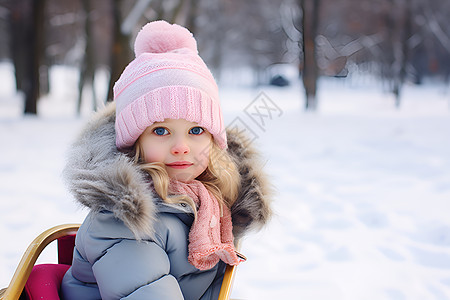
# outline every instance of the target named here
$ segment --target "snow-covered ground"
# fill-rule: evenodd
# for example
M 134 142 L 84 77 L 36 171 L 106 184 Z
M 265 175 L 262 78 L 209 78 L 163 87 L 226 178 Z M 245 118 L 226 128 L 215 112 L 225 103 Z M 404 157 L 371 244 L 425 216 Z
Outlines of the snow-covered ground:
M 285 88 L 261 87 L 254 88 L 222 86 L 221 94 L 226 123 L 246 128 L 266 157 L 266 168 L 276 189 L 273 205 L 277 214 L 266 229 L 245 239 L 242 251 L 249 259 L 239 267 L 232 296 L 239 299 L 349 299 L 353 300 L 408 299 L 450 299 L 450 91 L 444 85 L 405 86 L 402 107 L 395 110 L 393 96 L 381 92 L 381 87 L 374 81 L 324 80 L 320 82 L 319 107 L 316 113 L 304 113 L 301 84 Z M 75 117 L 76 76 L 64 69 L 53 69 L 51 80 L 57 84 L 49 96 L 40 101 L 40 117 L 22 117 L 20 97 L 14 93 L 10 67 L 3 64 L 0 68 L 0 152 L 0 288 L 7 285 L 22 254 L 32 239 L 43 230 L 60 223 L 81 222 L 87 212 L 76 205 L 62 183 L 60 176 L 66 150 L 87 117 L 90 104 L 85 104 L 82 118 Z M 51 250 L 46 251 L 41 262 L 55 259 Z

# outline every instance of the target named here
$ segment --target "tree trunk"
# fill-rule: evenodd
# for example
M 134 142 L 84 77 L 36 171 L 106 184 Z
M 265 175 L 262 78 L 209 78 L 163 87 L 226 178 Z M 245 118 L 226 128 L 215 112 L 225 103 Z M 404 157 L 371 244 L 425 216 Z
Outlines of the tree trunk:
M 10 22 L 11 50 L 11 54 L 15 73 L 16 91 L 23 91 L 23 79 L 25 71 L 25 60 L 23 59 L 27 57 L 26 45 L 25 44 L 27 34 L 26 30 L 30 26 L 26 26 L 26 22 L 29 22 L 29 15 L 31 14 L 30 9 L 31 11 L 30 3 L 27 3 L 23 0 L 17 0 L 12 3 L 11 8 Z
M 121 4 L 123 0 L 112 0 L 113 12 L 113 39 L 111 47 L 110 77 L 108 92 L 107 101 L 113 101 L 113 86 L 120 76 L 122 72 L 127 65 L 132 60 L 133 56 L 130 45 L 130 36 L 125 34 L 121 30 L 121 25 L 122 19 L 120 11 Z
M 42 55 L 44 48 L 44 8 L 45 0 L 34 0 L 32 3 L 32 22 L 28 23 L 33 27 L 27 29 L 29 46 L 31 50 L 29 57 L 24 59 L 29 60 L 25 67 L 26 69 L 24 80 L 25 105 L 24 112 L 26 114 L 37 114 L 37 103 L 39 96 L 40 80 L 39 67 L 40 69 Z
M 191 0 L 187 3 L 188 5 L 188 10 L 186 18 L 186 22 L 185 26 L 189 31 L 195 35 L 196 31 L 197 33 L 196 23 L 195 21 L 198 14 L 198 0 Z
M 407 72 L 406 70 L 409 59 L 409 50 L 408 41 L 411 35 L 412 29 L 411 11 L 410 6 L 411 2 L 407 0 L 403 3 L 402 12 L 402 18 L 400 19 L 400 23 L 401 29 L 400 35 L 401 46 L 399 58 L 400 69 L 397 74 L 398 80 L 397 78 L 398 85 L 397 83 L 396 92 L 394 89 L 394 93 L 396 96 L 396 107 L 399 108 L 401 103 L 401 99 L 400 95 L 401 89 L 405 81 Z
M 81 113 L 83 90 L 86 85 L 90 85 L 92 90 L 92 106 L 93 110 L 97 110 L 97 102 L 94 84 L 95 70 L 95 65 L 93 44 L 91 30 L 92 23 L 91 20 L 91 6 L 89 0 L 83 0 L 82 2 L 83 8 L 85 12 L 84 29 L 85 35 L 85 49 L 83 57 L 80 66 L 80 71 L 78 89 L 78 93 L 77 114 L 80 115 Z
M 303 72 L 302 77 L 306 96 L 305 107 L 306 110 L 315 110 L 317 106 L 317 101 L 316 96 L 318 76 L 319 72 L 316 59 L 315 50 L 315 39 L 317 34 L 320 2 L 320 0 L 300 0 L 300 2 L 302 13 L 303 42 L 302 46 L 303 52 Z
M 37 102 L 39 97 L 40 79 L 40 73 L 39 71 L 44 48 L 44 10 L 45 0 L 18 0 L 13 2 L 12 7 L 11 20 L 12 52 L 12 58 L 15 70 L 16 84 L 16 88 L 24 93 L 25 100 L 24 111 L 25 114 L 37 114 Z

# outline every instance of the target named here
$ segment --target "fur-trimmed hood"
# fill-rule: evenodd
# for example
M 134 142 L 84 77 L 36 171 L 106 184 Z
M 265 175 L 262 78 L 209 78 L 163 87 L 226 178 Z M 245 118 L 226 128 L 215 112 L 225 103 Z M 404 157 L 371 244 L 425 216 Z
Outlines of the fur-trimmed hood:
M 149 185 L 146 176 L 134 162 L 125 154 L 117 150 L 115 143 L 115 105 L 114 102 L 95 115 L 85 127 L 70 149 L 66 166 L 63 173 L 64 178 L 68 185 L 71 192 L 79 203 L 95 211 L 109 210 L 119 219 L 139 238 L 152 232 L 157 217 L 159 198 L 152 190 Z M 228 144 L 228 151 L 236 161 L 241 177 L 241 186 L 237 200 L 231 209 L 232 214 L 234 235 L 238 240 L 249 229 L 258 229 L 268 222 L 271 215 L 270 200 L 270 194 L 271 188 L 262 171 L 262 164 L 257 153 L 251 146 L 246 144 L 245 137 L 237 133 L 227 132 Z

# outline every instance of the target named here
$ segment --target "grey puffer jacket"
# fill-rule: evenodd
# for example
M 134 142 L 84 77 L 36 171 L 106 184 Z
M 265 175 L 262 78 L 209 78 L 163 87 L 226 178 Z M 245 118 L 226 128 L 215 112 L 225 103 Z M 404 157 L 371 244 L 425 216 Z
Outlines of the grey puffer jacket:
M 110 104 L 91 120 L 71 148 L 64 175 L 71 191 L 79 203 L 89 208 L 90 212 L 77 233 L 73 264 L 64 277 L 62 285 L 62 298 L 67 299 L 171 299 L 217 299 L 225 267 L 222 261 L 213 268 L 206 271 L 200 271 L 190 264 L 187 259 L 188 234 L 193 221 L 192 211 L 186 206 L 167 204 L 152 192 L 148 178 L 127 155 L 118 151 L 115 145 L 115 104 Z M 228 133 L 228 150 L 237 163 L 241 177 L 241 187 L 238 199 L 232 207 L 233 231 L 236 240 L 240 239 L 248 230 L 261 227 L 267 222 L 271 214 L 269 199 L 270 189 L 262 172 L 257 153 L 250 146 L 245 144 L 245 138 L 237 134 Z

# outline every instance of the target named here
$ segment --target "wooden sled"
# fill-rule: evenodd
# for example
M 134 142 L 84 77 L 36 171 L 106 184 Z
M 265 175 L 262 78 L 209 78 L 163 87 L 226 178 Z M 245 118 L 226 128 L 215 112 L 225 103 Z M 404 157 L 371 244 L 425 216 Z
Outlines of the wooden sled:
M 72 262 L 73 250 L 75 243 L 75 237 L 80 224 L 65 224 L 56 226 L 45 231 L 35 238 L 31 243 L 25 252 L 14 274 L 8 287 L 0 290 L 0 300 L 42 299 L 40 294 L 45 293 L 45 299 L 51 300 L 55 299 L 59 299 L 59 291 L 62 278 Z M 35 264 L 43 249 L 54 240 L 57 240 L 58 263 L 50 264 Z M 234 277 L 237 268 L 232 266 L 227 265 L 218 300 L 228 300 L 230 296 Z

